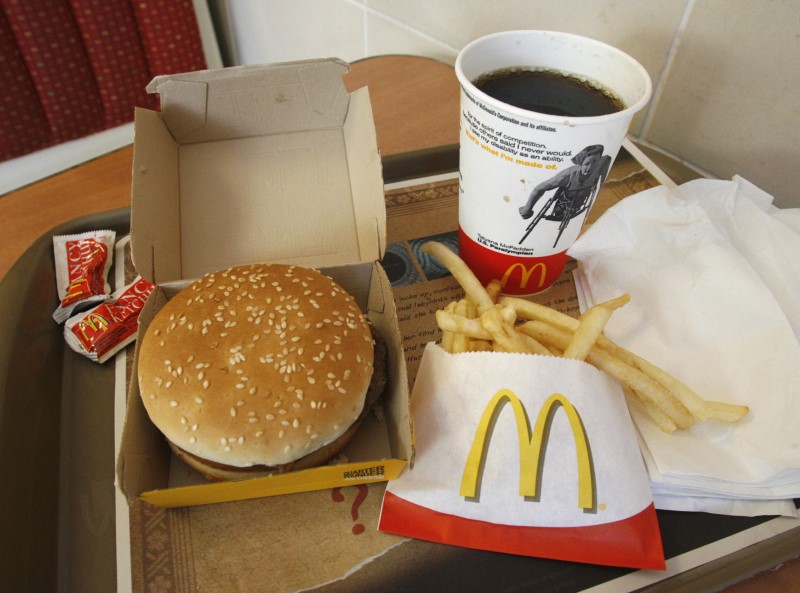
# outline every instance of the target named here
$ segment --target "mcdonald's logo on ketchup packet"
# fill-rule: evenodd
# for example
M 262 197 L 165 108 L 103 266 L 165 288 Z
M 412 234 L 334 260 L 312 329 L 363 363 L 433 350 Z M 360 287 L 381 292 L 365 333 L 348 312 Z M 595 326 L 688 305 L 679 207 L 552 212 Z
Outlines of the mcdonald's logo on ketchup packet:
M 507 553 L 630 568 L 665 570 L 663 547 L 647 475 L 621 389 L 616 381 L 582 361 L 540 355 L 474 352 L 451 355 L 434 343 L 426 347 L 411 398 L 416 440 L 414 465 L 387 486 L 379 526 L 382 531 L 448 544 Z
M 124 347 L 136 339 L 138 328 L 138 320 L 139 314 L 155 285 L 138 276 L 132 283 L 114 293 L 110 301 L 104 302 L 89 310 L 79 313 L 66 321 L 64 331 L 66 341 L 72 349 L 99 363 L 103 363 Z

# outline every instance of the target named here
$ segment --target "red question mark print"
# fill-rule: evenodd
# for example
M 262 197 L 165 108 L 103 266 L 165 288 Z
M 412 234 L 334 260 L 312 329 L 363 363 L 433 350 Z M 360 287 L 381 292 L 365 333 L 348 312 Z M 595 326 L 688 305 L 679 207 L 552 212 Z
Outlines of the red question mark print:
M 354 522 L 358 519 L 358 510 L 360 506 L 366 498 L 368 494 L 368 487 L 364 484 L 359 484 L 356 486 L 358 492 L 351 507 L 351 516 Z M 331 495 L 333 502 L 343 502 L 345 498 L 341 491 L 340 486 L 332 489 Z M 352 528 L 352 533 L 355 535 L 359 535 L 365 531 L 365 526 L 360 523 L 355 523 Z

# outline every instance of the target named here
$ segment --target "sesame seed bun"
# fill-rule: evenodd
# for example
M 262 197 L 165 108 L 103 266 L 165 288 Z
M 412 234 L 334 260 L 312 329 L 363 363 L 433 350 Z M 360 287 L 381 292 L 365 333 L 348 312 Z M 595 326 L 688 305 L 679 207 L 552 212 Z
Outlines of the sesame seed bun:
M 315 270 L 280 264 L 261 264 L 231 268 L 204 276 L 174 296 L 158 311 L 141 339 L 138 362 L 139 390 L 149 417 L 181 458 L 208 477 L 222 479 L 252 476 L 252 471 L 272 473 L 323 464 L 346 444 L 367 408 L 367 395 L 376 362 L 372 328 L 351 295 L 332 280 Z

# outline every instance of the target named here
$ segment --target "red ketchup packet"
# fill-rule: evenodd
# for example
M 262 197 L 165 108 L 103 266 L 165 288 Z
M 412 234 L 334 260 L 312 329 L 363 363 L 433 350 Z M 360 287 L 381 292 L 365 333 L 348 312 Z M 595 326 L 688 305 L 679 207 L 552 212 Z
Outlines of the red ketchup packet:
M 112 263 L 115 232 L 107 229 L 72 235 L 59 235 L 53 237 L 58 297 L 61 302 L 52 317 L 59 323 L 63 322 L 74 312 L 110 298 L 110 287 L 108 281 L 108 275 Z
M 139 313 L 155 285 L 138 276 L 132 283 L 114 293 L 109 301 L 100 304 L 89 310 L 77 314 L 67 320 L 64 329 L 65 340 L 72 349 L 99 363 L 103 363 L 137 338 Z

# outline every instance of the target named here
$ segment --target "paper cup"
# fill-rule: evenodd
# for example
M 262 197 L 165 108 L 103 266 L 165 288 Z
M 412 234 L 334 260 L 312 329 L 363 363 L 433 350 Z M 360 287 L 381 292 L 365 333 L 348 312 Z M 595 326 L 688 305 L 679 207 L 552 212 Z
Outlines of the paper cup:
M 459 253 L 484 284 L 495 278 L 502 281 L 505 294 L 528 295 L 548 289 L 562 273 L 569 247 L 574 242 L 621 145 L 634 114 L 643 108 L 651 96 L 651 81 L 645 69 L 627 54 L 602 42 L 566 33 L 530 30 L 502 32 L 477 39 L 463 49 L 456 60 L 455 71 L 461 86 L 460 152 Z M 579 79 L 604 90 L 621 101 L 620 109 L 609 114 L 588 116 L 554 115 L 515 106 L 497 99 L 476 87 L 474 82 L 485 74 L 503 69 L 549 71 Z

